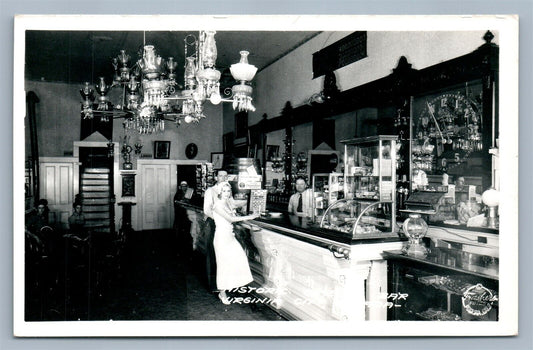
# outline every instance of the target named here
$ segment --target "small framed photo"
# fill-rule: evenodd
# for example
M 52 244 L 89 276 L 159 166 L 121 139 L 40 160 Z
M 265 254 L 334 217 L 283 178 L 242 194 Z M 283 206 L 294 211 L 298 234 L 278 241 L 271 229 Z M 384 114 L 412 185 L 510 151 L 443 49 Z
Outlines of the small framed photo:
M 135 196 L 135 174 L 123 174 L 122 177 L 122 196 Z
M 257 153 L 257 145 L 253 145 L 255 146 L 249 146 L 248 151 L 248 158 L 255 158 Z
M 280 146 L 278 145 L 267 145 L 266 153 L 267 160 L 270 161 L 275 157 L 279 157 L 279 152 Z
M 170 141 L 154 141 L 154 159 L 169 159 L 170 153 Z
M 220 152 L 212 152 L 211 155 L 211 162 L 213 165 L 213 169 L 221 169 L 223 166 L 224 157 L 224 153 Z

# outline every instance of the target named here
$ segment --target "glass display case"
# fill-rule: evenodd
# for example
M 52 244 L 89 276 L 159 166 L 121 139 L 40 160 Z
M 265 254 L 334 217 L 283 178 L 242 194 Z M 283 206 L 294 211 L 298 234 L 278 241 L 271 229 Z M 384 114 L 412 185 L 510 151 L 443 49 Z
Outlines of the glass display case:
M 328 195 L 329 204 L 332 204 L 337 201 L 344 198 L 344 173 L 334 173 L 329 173 L 329 197 Z
M 395 231 L 393 204 L 392 201 L 375 201 L 352 199 L 341 199 L 330 205 L 324 214 L 319 227 L 352 234 L 352 239 L 394 237 L 398 235 Z
M 312 179 L 313 203 L 313 218 L 315 222 L 320 222 L 328 206 L 334 203 L 338 200 L 344 198 L 344 174 L 334 172 L 332 173 L 323 173 L 313 174 Z
M 328 206 L 329 192 L 329 174 L 325 173 L 320 173 L 316 174 L 313 174 L 312 179 L 313 203 L 313 219 L 318 222 L 323 217 L 324 213 Z
M 400 251 L 386 251 L 382 254 L 388 262 L 388 291 L 389 295 L 396 293 L 403 294 L 406 298 L 398 298 L 388 310 L 388 320 L 409 321 L 497 321 L 499 317 L 499 261 L 497 257 L 476 254 L 458 249 L 432 247 L 430 254 L 424 257 L 416 257 L 405 254 Z
M 351 233 L 354 239 L 361 238 L 368 238 L 391 237 L 397 236 L 396 229 L 396 168 L 397 136 L 389 135 L 379 135 L 370 137 L 358 138 L 341 141 L 345 146 L 344 155 L 344 175 L 342 180 L 333 174 L 334 178 L 329 177 L 329 191 L 332 192 L 332 181 L 337 181 L 337 188 L 341 183 L 343 187 L 342 198 L 330 203 L 320 222 L 321 227 L 347 233 Z
M 347 199 L 362 199 L 389 202 L 393 202 L 393 208 L 395 203 L 396 183 L 396 166 L 397 136 L 385 135 L 381 135 L 371 137 L 359 138 L 341 141 L 345 146 L 344 158 L 345 164 L 344 172 L 345 176 L 345 188 L 344 192 Z

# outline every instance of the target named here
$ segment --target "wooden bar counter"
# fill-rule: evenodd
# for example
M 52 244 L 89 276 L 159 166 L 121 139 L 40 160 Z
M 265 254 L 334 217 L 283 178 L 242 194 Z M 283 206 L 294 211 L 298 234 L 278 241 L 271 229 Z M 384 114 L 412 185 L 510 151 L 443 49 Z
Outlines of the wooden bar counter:
M 248 290 L 255 288 L 252 292 L 259 301 L 267 304 L 288 319 L 303 320 L 387 320 L 387 263 L 382 257 L 383 251 L 402 249 L 403 241 L 398 238 L 390 238 L 353 240 L 351 235 L 324 229 L 306 219 L 282 213 L 279 218 L 263 217 L 249 222 L 234 224 L 236 235 L 246 251 L 254 279 Z M 187 203 L 180 203 L 186 208 L 191 225 L 191 235 L 193 239 L 193 248 L 206 255 L 203 211 L 198 207 Z

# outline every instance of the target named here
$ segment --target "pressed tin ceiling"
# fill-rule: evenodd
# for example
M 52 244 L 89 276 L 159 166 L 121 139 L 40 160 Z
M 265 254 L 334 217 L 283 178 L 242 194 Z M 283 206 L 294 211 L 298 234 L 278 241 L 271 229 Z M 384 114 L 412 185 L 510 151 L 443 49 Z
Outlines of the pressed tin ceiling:
M 96 83 L 98 76 L 106 76 L 106 83 L 110 83 L 113 76 L 112 58 L 117 56 L 123 48 L 131 57 L 131 62 L 136 61 L 144 43 L 154 45 L 158 54 L 165 59 L 171 56 L 178 62 L 178 82 L 182 83 L 184 59 L 184 38 L 189 34 L 199 35 L 197 31 L 186 32 L 154 31 L 43 31 L 27 30 L 26 37 L 25 78 L 29 80 L 39 80 L 51 82 L 62 82 L 80 84 L 86 81 Z M 250 51 L 249 62 L 261 70 L 321 32 L 261 31 L 218 31 L 215 37 L 217 44 L 218 57 L 216 66 L 223 74 L 222 80 L 231 78 L 228 66 L 239 61 L 239 50 Z

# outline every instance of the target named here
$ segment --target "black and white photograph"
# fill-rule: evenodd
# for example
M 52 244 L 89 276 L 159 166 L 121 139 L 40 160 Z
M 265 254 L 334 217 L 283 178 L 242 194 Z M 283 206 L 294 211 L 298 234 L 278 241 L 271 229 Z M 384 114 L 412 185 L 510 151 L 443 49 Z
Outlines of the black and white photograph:
M 14 210 L 14 332 L 16 336 L 501 336 L 518 333 L 518 22 L 515 16 L 314 16 L 249 16 L 204 16 L 19 16 L 15 17 Z M 239 153 L 242 140 L 257 134 L 253 148 Z M 262 191 L 260 211 L 251 192 Z M 120 150 L 131 148 L 126 161 Z M 309 161 L 320 154 L 325 161 Z M 266 166 L 275 158 L 277 167 Z
M 170 153 L 170 148 L 171 142 L 169 141 L 154 141 L 154 159 L 169 159 Z
M 267 145 L 266 150 L 266 154 L 267 161 L 271 161 L 275 158 L 279 157 L 280 154 L 279 153 L 280 146 L 278 145 Z
M 211 162 L 213 166 L 213 169 L 220 169 L 223 167 L 224 161 L 224 153 L 222 152 L 212 152 L 211 155 Z

